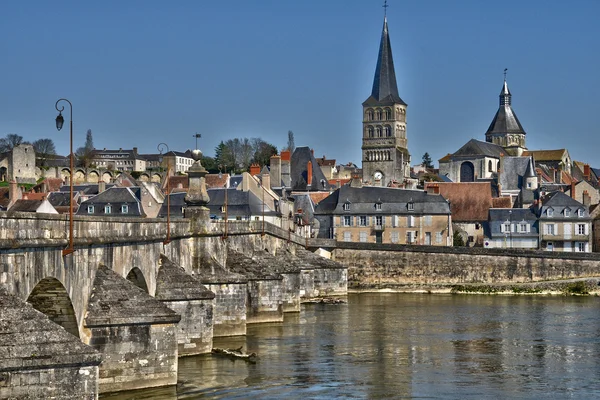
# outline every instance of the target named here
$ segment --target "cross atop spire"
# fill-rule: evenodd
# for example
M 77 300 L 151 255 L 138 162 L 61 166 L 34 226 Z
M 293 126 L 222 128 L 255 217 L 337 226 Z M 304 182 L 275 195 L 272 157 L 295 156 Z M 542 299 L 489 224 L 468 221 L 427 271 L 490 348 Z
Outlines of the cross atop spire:
M 384 19 L 387 15 L 387 9 L 389 6 L 387 4 L 387 0 L 384 0 L 384 5 L 382 6 L 384 9 Z
M 504 80 L 506 83 L 506 79 L 507 71 L 508 70 L 506 67 L 504 70 Z

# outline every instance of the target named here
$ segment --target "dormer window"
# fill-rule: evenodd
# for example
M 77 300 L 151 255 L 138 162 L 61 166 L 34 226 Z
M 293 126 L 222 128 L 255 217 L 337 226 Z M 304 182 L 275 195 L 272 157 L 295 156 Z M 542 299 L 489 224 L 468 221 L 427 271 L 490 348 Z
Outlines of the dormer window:
M 379 211 L 382 209 L 382 204 L 381 202 L 377 202 L 376 204 L 375 202 L 375 209 Z
M 583 217 L 584 215 L 584 210 L 582 209 L 578 209 L 577 212 L 578 217 Z
M 347 202 L 343 204 L 343 210 L 345 211 L 349 211 L 350 209 L 350 205 L 351 203 L 349 202 Z
M 407 203 L 407 207 L 408 211 L 414 211 L 414 204 L 411 200 L 411 202 Z
M 553 215 L 553 209 L 550 208 L 546 210 L 546 213 L 548 217 L 552 217 Z
M 128 205 L 122 205 L 121 208 L 121 213 L 123 214 L 127 214 L 128 212 Z
M 106 205 L 104 208 L 104 213 L 107 214 L 111 214 L 112 212 L 112 206 L 110 205 Z
M 564 210 L 564 215 L 565 217 L 569 217 L 570 215 L 570 209 L 566 208 Z
M 94 207 L 93 205 L 89 205 L 87 208 L 88 215 L 89 214 L 93 214 L 94 212 Z

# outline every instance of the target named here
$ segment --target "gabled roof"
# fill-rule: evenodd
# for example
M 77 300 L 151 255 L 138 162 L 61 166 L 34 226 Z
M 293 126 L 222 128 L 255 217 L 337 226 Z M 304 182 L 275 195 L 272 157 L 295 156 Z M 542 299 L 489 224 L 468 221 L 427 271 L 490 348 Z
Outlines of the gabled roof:
M 498 158 L 506 152 L 503 147 L 495 144 L 481 141 L 475 139 L 471 139 L 456 152 L 452 154 L 452 158 L 470 156 L 484 156 Z
M 122 213 L 115 208 L 110 216 L 145 216 L 140 204 L 139 195 L 140 187 L 111 187 L 103 192 L 82 202 L 77 213 L 79 215 L 104 215 L 103 206 L 108 205 L 117 206 L 127 205 L 127 213 Z M 87 208 L 89 206 L 96 206 L 93 213 L 89 214 Z
M 13 204 L 9 210 L 11 212 L 36 212 L 39 207 L 41 206 L 44 201 L 42 200 L 27 200 L 19 199 Z
M 486 221 L 488 217 L 488 211 L 492 204 L 492 199 L 491 182 L 447 183 L 441 182 L 436 184 L 439 188 L 439 193 L 450 202 L 450 207 L 452 214 L 452 220 L 458 222 L 477 222 Z
M 518 190 L 524 185 L 524 179 L 527 175 L 529 169 L 533 169 L 531 158 L 532 157 L 513 157 L 505 156 L 502 160 L 502 167 L 499 173 L 499 181 L 502 190 Z
M 309 147 L 305 146 L 303 147 L 297 147 L 291 157 L 291 189 L 294 191 L 303 191 L 307 190 L 312 191 L 329 191 L 330 186 Z M 312 180 L 311 185 L 308 185 L 308 170 L 307 166 L 309 161 L 312 163 Z
M 569 207 L 575 209 L 582 208 L 586 208 L 583 204 L 572 198 L 564 193 L 560 191 L 557 191 L 546 194 L 542 199 L 542 207 L 555 207 L 559 208 L 564 207 Z
M 390 40 L 389 37 L 387 18 L 385 16 L 384 21 L 377 63 L 371 95 L 363 104 L 367 106 L 384 105 L 399 103 L 405 105 L 407 104 L 400 98 L 398 92 Z
M 565 149 L 559 149 L 555 150 L 527 150 L 523 152 L 522 156 L 533 156 L 535 162 L 552 161 L 560 161 L 566 156 L 568 156 L 568 151 Z
M 450 210 L 448 203 L 443 197 L 437 194 L 429 194 L 423 191 L 378 187 L 365 186 L 359 188 L 345 185 L 335 191 L 315 206 L 315 215 L 321 215 L 360 214 L 371 215 L 379 213 L 383 215 L 409 214 L 408 203 L 412 203 L 413 209 L 409 213 L 417 215 L 421 214 L 430 215 L 448 214 Z M 343 208 L 345 203 L 351 203 L 349 212 Z M 376 211 L 375 204 L 381 204 L 381 209 Z
M 68 192 L 62 192 L 54 191 L 56 192 L 52 192 L 48 193 L 48 200 L 52 205 L 52 206 L 56 208 L 59 207 L 69 207 L 70 205 L 70 193 Z M 78 195 L 78 193 L 74 193 L 74 194 L 75 199 Z

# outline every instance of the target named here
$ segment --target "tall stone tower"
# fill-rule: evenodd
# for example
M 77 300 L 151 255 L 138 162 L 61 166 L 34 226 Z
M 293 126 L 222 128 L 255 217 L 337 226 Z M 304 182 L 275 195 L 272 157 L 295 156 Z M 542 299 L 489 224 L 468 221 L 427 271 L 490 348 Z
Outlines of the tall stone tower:
M 503 87 L 499 96 L 500 99 L 499 108 L 485 135 L 487 142 L 493 143 L 504 147 L 509 155 L 516 156 L 520 156 L 526 148 L 525 143 L 525 132 L 512 108 L 511 102 L 512 96 L 508 88 L 506 80 L 506 69 Z
M 406 112 L 407 104 L 399 97 L 386 16 L 384 21 L 377 63 L 371 95 L 363 104 L 363 124 L 362 157 L 363 181 L 368 184 L 375 186 L 387 186 L 392 182 L 403 183 L 410 178 L 410 156 L 407 145 L 406 126 Z

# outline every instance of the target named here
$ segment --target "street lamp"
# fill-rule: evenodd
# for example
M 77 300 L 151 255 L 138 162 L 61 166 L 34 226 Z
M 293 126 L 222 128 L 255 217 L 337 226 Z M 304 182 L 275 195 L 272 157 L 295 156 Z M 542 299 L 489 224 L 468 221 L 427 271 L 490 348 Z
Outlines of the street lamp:
M 170 235 L 170 179 L 169 175 L 170 171 L 170 166 L 171 165 L 167 164 L 167 191 L 166 195 L 167 199 L 167 234 L 166 238 L 163 242 L 163 245 L 169 244 L 171 242 Z M 169 146 L 165 143 L 160 143 L 157 147 L 159 154 L 159 162 L 161 165 L 163 160 L 162 153 L 166 150 L 165 154 L 169 152 Z
M 227 237 L 228 229 L 227 231 L 228 225 L 228 195 L 227 180 L 224 185 L 225 190 L 224 205 L 225 219 L 224 230 L 224 234 L 221 239 L 226 239 Z M 225 175 L 226 173 L 226 166 L 219 164 L 219 179 L 222 179 L 223 175 L 221 171 L 222 167 L 224 170 Z
M 262 231 L 261 236 L 264 236 L 265 234 L 265 202 L 264 197 L 265 189 L 262 183 L 259 180 L 258 185 L 262 190 Z
M 513 249 L 512 248 L 512 210 L 509 210 L 509 248 Z
M 66 99 L 62 98 L 56 101 L 55 107 L 59 114 L 56 118 L 56 127 L 59 132 L 62 128 L 64 123 L 64 118 L 61 113 L 64 109 L 64 105 L 59 108 L 59 103 L 63 101 L 68 103 L 70 107 L 70 151 L 69 155 L 70 161 L 70 184 L 69 217 L 69 244 L 67 248 L 62 251 L 62 255 L 65 256 L 74 252 L 74 240 L 73 209 L 74 206 L 73 201 L 73 197 L 74 165 L 73 142 L 73 128 L 72 107 L 72 103 Z

